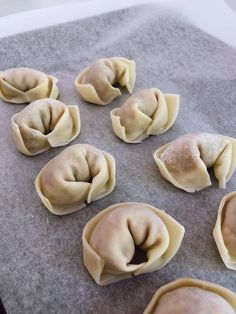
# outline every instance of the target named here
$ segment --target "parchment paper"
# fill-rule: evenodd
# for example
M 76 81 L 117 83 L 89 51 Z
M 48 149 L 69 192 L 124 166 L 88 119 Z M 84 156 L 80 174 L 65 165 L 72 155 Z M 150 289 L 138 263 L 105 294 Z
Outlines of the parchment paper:
M 117 164 L 117 184 L 113 193 L 101 200 L 95 202 L 74 214 L 62 217 L 53 216 L 42 205 L 33 184 L 36 175 L 47 162 L 66 147 L 52 149 L 36 157 L 27 157 L 18 152 L 12 140 L 10 119 L 13 114 L 23 109 L 25 105 L 10 104 L 0 101 L 0 294 L 9 314 L 54 313 L 112 313 L 142 313 L 157 288 L 166 283 L 180 277 L 190 276 L 215 282 L 236 291 L 236 273 L 226 269 L 218 253 L 212 235 L 220 200 L 227 193 L 236 189 L 236 174 L 232 178 L 225 190 L 218 189 L 217 184 L 213 178 L 213 186 L 195 194 L 189 194 L 176 188 L 161 177 L 152 156 L 156 148 L 188 132 L 198 131 L 218 133 L 236 137 L 236 50 L 222 43 L 158 7 L 146 5 L 61 25 L 0 40 L 0 70 L 21 66 L 32 67 L 56 76 L 59 80 L 60 100 L 68 104 L 78 104 L 81 114 L 82 128 L 80 136 L 70 144 L 89 143 L 109 152 L 115 157 Z M 127 201 L 145 202 L 165 210 L 186 227 L 186 234 L 179 252 L 168 265 L 161 270 L 104 287 L 98 287 L 83 266 L 81 234 L 87 221 L 103 209 L 115 203 Z M 148 87 L 157 87 L 168 93 L 179 93 L 181 97 L 179 116 L 171 130 L 158 137 L 153 136 L 140 144 L 125 144 L 113 134 L 109 111 L 121 105 L 129 96 L 126 91 L 110 105 L 102 107 L 85 103 L 79 96 L 74 86 L 74 79 L 78 73 L 96 59 L 110 56 L 121 56 L 134 59 L 137 64 L 137 80 L 135 91 Z

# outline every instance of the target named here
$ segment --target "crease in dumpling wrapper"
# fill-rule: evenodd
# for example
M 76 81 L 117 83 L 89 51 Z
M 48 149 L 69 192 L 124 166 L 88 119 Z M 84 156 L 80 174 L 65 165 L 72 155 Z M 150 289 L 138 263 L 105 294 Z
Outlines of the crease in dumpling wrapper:
M 99 95 L 95 87 L 90 83 L 80 83 L 82 77 L 86 75 L 86 73 L 90 68 L 92 66 L 88 66 L 81 72 L 75 80 L 75 85 L 79 93 L 83 99 L 91 103 L 101 105 L 106 105 L 112 101 L 117 97 L 121 95 L 121 92 L 119 88 L 115 87 L 111 84 L 107 77 L 107 84 L 106 89 L 107 99 L 104 99 L 103 95 Z M 136 77 L 135 70 L 136 66 L 134 61 L 130 60 L 120 57 L 111 57 L 113 58 L 101 59 L 97 60 L 97 62 L 103 62 L 107 60 L 119 62 L 124 68 L 122 75 L 112 84 L 118 83 L 122 87 L 126 87 L 130 94 L 134 87 Z M 104 67 L 108 66 L 104 62 Z
M 175 144 L 176 141 L 184 137 L 183 136 L 159 148 L 154 152 L 153 156 L 161 174 L 164 178 L 175 186 L 188 192 L 192 193 L 196 191 L 199 191 L 207 187 L 212 185 L 209 173 L 208 172 L 208 168 L 205 164 L 201 158 L 200 151 L 198 153 L 198 166 L 188 172 L 183 173 L 183 176 L 186 180 L 186 182 L 190 181 L 195 180 L 195 184 L 194 187 L 187 184 L 182 184 L 175 178 L 173 173 L 167 169 L 165 163 L 161 160 L 160 156 L 165 150 L 169 146 Z M 211 165 L 213 168 L 215 176 L 219 183 L 219 188 L 225 188 L 228 181 L 229 181 L 235 170 L 236 164 L 236 139 L 219 134 L 196 133 L 184 135 L 187 136 L 205 136 L 203 135 L 218 137 L 219 140 L 226 140 L 225 144 L 223 148 L 219 153 L 213 165 Z M 171 157 L 176 158 L 176 155 Z
M 59 91 L 57 85 L 58 79 L 51 75 L 48 75 L 42 72 L 36 70 L 25 68 L 21 68 L 26 69 L 29 75 L 31 70 L 34 72 L 39 72 L 39 75 L 44 75 L 45 77 L 44 81 L 43 81 L 34 87 L 25 91 L 23 91 L 15 87 L 2 77 L 4 71 L 0 72 L 0 97 L 4 99 L 5 101 L 13 103 L 29 103 L 36 100 L 44 98 L 51 98 L 55 99 L 59 96 Z M 20 68 L 16 68 L 17 72 Z M 14 69 L 10 69 L 11 71 L 16 70 Z
M 81 123 L 80 122 L 80 114 L 78 106 L 74 105 L 67 106 L 65 105 L 63 113 L 57 122 L 53 130 L 45 135 L 40 131 L 34 128 L 34 132 L 38 133 L 42 137 L 46 139 L 48 143 L 51 147 L 55 147 L 62 146 L 67 144 L 76 138 L 80 132 Z M 24 142 L 24 136 L 21 131 L 19 125 L 15 121 L 15 119 L 19 113 L 17 113 L 11 118 L 14 140 L 16 145 L 19 151 L 29 156 L 34 156 L 43 152 L 49 148 L 44 147 L 36 152 L 32 152 L 29 147 L 26 146 Z M 72 134 L 68 134 L 68 131 L 64 128 L 71 119 L 73 126 Z M 48 101 L 50 107 L 50 102 L 56 102 L 56 100 L 46 99 L 41 99 L 36 102 L 41 102 Z
M 119 108 L 116 108 L 111 111 L 110 114 L 112 122 L 112 126 L 115 134 L 124 141 L 128 143 L 139 143 L 151 135 L 159 135 L 165 132 L 170 129 L 173 125 L 175 121 L 178 114 L 179 108 L 179 95 L 173 94 L 164 94 L 159 90 L 155 88 L 143 90 L 133 95 Z M 119 113 L 123 106 L 126 106 L 129 100 L 132 104 L 132 98 L 134 105 L 136 102 L 136 108 L 130 110 L 133 114 L 133 121 L 130 123 L 135 123 L 136 131 L 128 132 L 127 131 L 124 125 L 122 125 L 121 119 Z M 142 101 L 142 97 L 140 93 L 144 92 L 156 94 L 156 109 L 154 115 L 150 117 L 140 110 L 138 106 Z
M 104 285 L 115 282 L 145 273 L 152 272 L 165 266 L 174 256 L 177 252 L 181 244 L 185 232 L 184 227 L 173 218 L 161 210 L 147 204 L 132 202 L 127 203 L 122 203 L 113 205 L 100 212 L 87 223 L 83 231 L 83 248 L 84 262 L 87 269 L 98 285 Z M 122 273 L 115 274 L 104 273 L 105 262 L 94 249 L 90 244 L 90 239 L 96 225 L 107 215 L 121 206 L 135 205 L 137 204 L 146 207 L 156 214 L 162 221 L 166 227 L 169 235 L 168 241 L 163 247 L 151 248 L 149 253 L 147 250 L 147 261 L 136 265 L 134 264 L 130 264 L 129 271 Z
M 224 263 L 227 268 L 232 270 L 236 270 L 236 246 L 235 249 L 234 256 L 230 251 L 230 250 L 225 242 L 224 237 L 222 231 L 223 221 L 224 223 L 227 207 L 230 204 L 228 203 L 234 199 L 235 199 L 235 206 L 236 204 L 236 192 L 231 192 L 223 197 L 220 203 L 218 210 L 217 218 L 215 226 L 213 232 L 213 236 L 219 252 L 222 259 Z M 236 226 L 235 224 L 235 229 L 230 231 L 234 232 L 235 237 L 236 235 Z M 235 214 L 236 212 L 236 207 L 235 209 Z
M 107 163 L 106 165 L 108 170 L 107 177 L 104 169 L 100 169 L 99 173 L 93 178 L 91 183 L 87 182 L 79 181 L 74 182 L 77 186 L 77 193 L 80 193 L 81 199 L 76 202 L 68 204 L 55 204 L 50 201 L 42 192 L 41 178 L 44 171 L 49 164 L 57 158 L 57 156 L 55 157 L 44 166 L 38 174 L 35 180 L 35 187 L 38 194 L 42 202 L 49 211 L 56 215 L 65 215 L 73 213 L 85 207 L 86 207 L 86 203 L 90 203 L 94 201 L 98 200 L 106 196 L 112 192 L 115 186 L 116 176 L 115 160 L 111 155 L 104 151 L 98 150 L 103 153 Z M 75 146 L 92 146 L 87 144 L 75 144 L 77 145 L 70 146 L 69 149 Z M 62 151 L 58 156 L 63 153 Z

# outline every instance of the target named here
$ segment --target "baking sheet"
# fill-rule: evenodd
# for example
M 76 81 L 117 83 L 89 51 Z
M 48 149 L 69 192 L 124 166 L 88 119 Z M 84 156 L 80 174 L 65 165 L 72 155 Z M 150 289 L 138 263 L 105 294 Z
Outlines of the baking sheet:
M 109 152 L 115 157 L 117 165 L 117 181 L 115 190 L 108 196 L 91 204 L 74 214 L 62 217 L 53 216 L 45 209 L 35 191 L 33 182 L 39 170 L 65 147 L 52 149 L 36 157 L 28 157 L 21 154 L 15 148 L 11 133 L 10 117 L 26 105 L 7 104 L 0 99 L 0 286 L 0 294 L 8 313 L 142 313 L 157 288 L 166 283 L 183 276 L 189 276 L 212 281 L 236 291 L 236 273 L 226 269 L 216 248 L 212 235 L 220 200 L 226 194 L 236 189 L 236 174 L 232 177 L 225 190 L 218 189 L 213 178 L 213 186 L 194 194 L 189 194 L 176 188 L 161 177 L 152 156 L 156 148 L 188 132 L 198 131 L 217 133 L 236 137 L 236 106 L 236 50 L 226 45 L 179 19 L 173 14 L 154 6 L 147 5 L 128 9 L 7 38 L 0 40 L 0 70 L 20 66 L 31 67 L 51 74 L 59 78 L 60 100 L 68 104 L 77 104 L 80 108 L 82 127 L 79 137 L 70 144 L 89 143 Z M 83 228 L 89 219 L 103 209 L 115 203 L 129 201 L 146 202 L 166 211 L 186 227 L 186 234 L 180 250 L 170 263 L 161 270 L 100 288 L 88 274 L 83 264 L 81 239 Z M 103 107 L 87 104 L 79 97 L 74 86 L 74 79 L 78 73 L 96 59 L 110 56 L 122 56 L 134 59 L 137 64 L 137 79 L 135 90 L 148 87 L 159 87 L 163 92 L 180 94 L 180 112 L 172 129 L 158 137 L 152 136 L 141 144 L 132 145 L 122 142 L 113 133 L 109 111 L 121 105 L 129 96 L 126 91 L 110 105 Z

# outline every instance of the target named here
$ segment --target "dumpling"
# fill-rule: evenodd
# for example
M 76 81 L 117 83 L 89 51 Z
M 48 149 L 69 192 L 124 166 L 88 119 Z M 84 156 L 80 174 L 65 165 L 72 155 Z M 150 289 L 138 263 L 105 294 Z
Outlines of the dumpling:
M 228 269 L 236 270 L 236 192 L 233 192 L 226 195 L 222 200 L 219 206 L 217 219 L 215 227 L 213 233 L 214 238 L 223 261 Z
M 99 285 L 105 285 L 127 278 L 145 273 L 154 271 L 163 267 L 172 259 L 177 252 L 181 244 L 184 234 L 184 227 L 174 219 L 163 211 L 147 204 L 131 202 L 127 203 L 116 204 L 105 209 L 90 220 L 86 225 L 84 229 L 82 238 L 83 242 L 84 263 L 89 273 Z M 135 255 L 137 248 L 145 252 L 146 258 L 137 262 L 133 259 Z
M 108 104 L 115 98 L 121 94 L 120 89 L 113 86 L 118 83 L 121 87 L 125 86 L 130 93 L 131 93 L 134 87 L 135 82 L 136 78 L 135 61 L 120 57 L 114 57 L 112 58 L 106 58 L 97 60 L 94 64 L 84 69 L 75 80 L 75 85 L 79 93 L 83 99 L 91 103 L 100 105 L 104 105 Z
M 80 116 L 78 107 L 75 105 L 68 106 L 58 100 L 48 98 L 44 99 L 41 99 L 31 103 L 20 112 L 14 115 L 11 120 L 12 124 L 13 136 L 17 149 L 26 155 L 33 156 L 42 153 L 52 147 L 62 146 L 67 144 L 77 137 L 80 131 Z
M 167 94 L 163 94 L 158 88 L 151 88 L 142 90 L 128 98 L 124 104 L 119 108 L 113 109 L 111 112 L 111 117 L 113 129 L 116 135 L 124 141 L 128 143 L 138 143 L 151 135 L 156 135 L 164 133 L 172 126 L 176 119 L 179 108 L 179 95 Z
M 177 187 L 188 192 L 194 192 L 205 188 L 211 185 L 211 180 L 207 170 L 207 168 L 213 167 L 214 173 L 219 183 L 219 187 L 224 188 L 234 172 L 236 165 L 236 140 L 222 135 L 203 133 L 195 133 L 191 134 L 187 134 L 161 147 L 154 152 L 154 159 L 163 177 Z
M 72 213 L 86 206 L 85 201 L 88 203 L 102 198 L 112 192 L 115 186 L 116 176 L 115 160 L 111 155 L 93 146 L 86 144 L 77 144 L 69 147 L 63 151 L 48 163 L 44 167 L 39 173 L 35 181 L 35 187 L 41 200 L 48 210 L 57 215 L 64 215 Z
M 151 301 L 143 313 L 146 314 L 215 314 L 236 314 L 236 294 L 229 290 L 219 285 L 209 282 L 201 280 L 186 278 L 182 278 L 167 284 L 158 289 L 154 295 Z
M 55 77 L 33 69 L 21 67 L 19 68 L 12 68 L 0 73 L 0 97 L 6 101 L 12 103 L 19 103 L 17 104 L 25 103 L 29 103 L 38 99 L 47 98 L 52 98 L 57 99 L 59 92 L 56 84 L 58 81 Z

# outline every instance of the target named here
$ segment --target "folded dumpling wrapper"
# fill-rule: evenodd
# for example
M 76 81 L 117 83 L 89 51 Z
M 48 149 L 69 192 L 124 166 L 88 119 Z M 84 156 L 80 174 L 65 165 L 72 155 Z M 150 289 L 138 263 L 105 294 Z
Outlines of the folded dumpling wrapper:
M 12 103 L 19 103 L 17 104 L 25 103 L 29 103 L 39 99 L 46 98 L 52 98 L 56 99 L 59 94 L 58 88 L 56 84 L 59 81 L 55 77 L 44 73 L 40 71 L 28 68 L 23 67 L 19 67 L 6 70 L 0 73 L 0 97 L 6 101 Z
M 138 143 L 151 135 L 157 135 L 166 132 L 174 123 L 178 114 L 179 108 L 179 95 L 169 94 L 163 94 L 158 88 L 152 88 L 148 89 L 144 89 L 129 97 L 121 107 L 113 109 L 110 114 L 112 122 L 113 129 L 116 135 L 124 141 L 128 143 Z
M 181 244 L 185 231 L 183 226 L 165 212 L 150 205 L 141 203 L 131 202 L 112 205 L 101 212 L 91 219 L 86 225 L 84 229 L 82 238 L 83 242 L 84 263 L 88 271 L 94 279 L 98 285 L 106 285 L 124 279 L 139 275 L 143 273 L 152 272 L 165 266 L 174 256 L 177 252 Z M 136 246 L 145 251 L 147 260 L 139 263 L 132 263 Z
M 15 114 L 11 119 L 12 125 L 13 137 L 17 148 L 21 152 L 27 155 L 32 156 L 42 153 L 52 147 L 62 146 L 67 144 L 77 137 L 80 132 L 80 125 L 81 127 L 80 116 L 78 106 L 74 105 L 68 106 L 61 102 L 55 99 L 45 98 L 33 102 L 26 107 L 20 112 Z
M 120 57 L 113 57 L 111 58 L 105 58 L 97 60 L 96 62 L 82 71 L 75 80 L 75 85 L 78 91 L 82 98 L 88 102 L 99 105 L 105 105 L 110 103 L 114 99 L 121 94 L 120 88 L 114 87 L 114 85 L 118 84 L 123 87 L 124 85 L 131 94 L 134 87 L 136 78 L 136 70 L 135 61 Z
M 236 139 L 218 134 L 200 133 L 193 133 L 191 134 L 187 134 L 159 148 L 155 151 L 153 156 L 162 176 L 167 180 L 177 187 L 188 192 L 194 192 L 205 188 L 211 185 L 211 180 L 207 168 L 213 167 L 214 173 L 219 183 L 219 188 L 225 188 L 227 183 L 235 171 L 236 163 Z
M 39 173 L 35 181 L 35 187 L 42 202 L 53 214 L 60 215 L 64 215 L 72 213 L 86 206 L 85 202 L 89 203 L 102 198 L 112 192 L 115 186 L 116 176 L 115 160 L 111 155 L 93 146 L 86 144 L 77 144 L 69 147 L 63 151 L 48 163 L 44 167 Z
M 225 265 L 228 269 L 236 270 L 236 192 L 232 192 L 223 197 L 221 201 L 219 206 L 217 218 L 213 233 L 214 238 L 220 254 Z
M 154 295 L 151 301 L 145 310 L 143 314 L 236 314 L 236 294 L 229 290 L 219 285 L 209 282 L 201 280 L 188 278 L 182 278 L 165 285 L 158 289 Z

